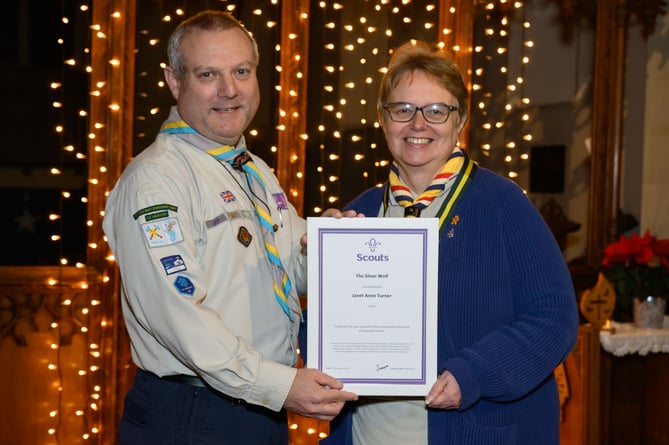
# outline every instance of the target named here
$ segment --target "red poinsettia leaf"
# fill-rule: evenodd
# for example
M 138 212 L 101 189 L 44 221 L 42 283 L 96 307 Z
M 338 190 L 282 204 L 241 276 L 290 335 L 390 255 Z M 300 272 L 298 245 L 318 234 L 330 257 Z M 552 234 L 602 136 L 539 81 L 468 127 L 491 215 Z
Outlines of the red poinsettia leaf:
M 654 255 L 653 249 L 648 246 L 643 246 L 640 251 L 635 254 L 634 259 L 637 264 L 649 264 L 653 261 Z
M 655 254 L 658 258 L 660 265 L 669 271 L 669 240 L 664 239 L 662 240 L 657 240 L 654 246 L 654 250 Z
M 656 254 L 660 257 L 664 257 L 665 258 L 669 257 L 669 240 L 665 239 L 661 239 L 663 240 L 656 240 L 655 244 L 654 245 L 654 250 Z
M 623 235 L 620 236 L 619 241 L 609 244 L 604 250 L 604 254 L 605 256 L 602 262 L 603 266 L 609 266 L 614 263 L 626 263 L 631 260 L 640 252 L 642 243 L 640 238 L 634 233 L 631 238 L 627 238 Z
M 662 268 L 666 271 L 664 272 L 669 274 L 669 258 L 665 257 L 658 257 L 658 261 L 660 268 Z
M 629 237 L 621 236 L 618 241 L 612 243 L 604 249 L 603 267 L 602 271 L 615 288 L 617 301 L 621 307 L 628 307 L 633 297 L 641 295 L 650 295 L 669 296 L 669 239 L 658 240 L 647 231 L 641 236 L 632 233 Z

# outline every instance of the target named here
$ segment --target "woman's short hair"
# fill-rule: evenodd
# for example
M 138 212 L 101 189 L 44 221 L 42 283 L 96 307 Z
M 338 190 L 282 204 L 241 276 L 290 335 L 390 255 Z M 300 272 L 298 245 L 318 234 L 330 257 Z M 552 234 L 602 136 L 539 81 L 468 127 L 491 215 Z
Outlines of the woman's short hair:
M 459 118 L 467 118 L 469 94 L 464 82 L 460 71 L 456 63 L 448 53 L 439 47 L 433 47 L 426 42 L 413 40 L 402 45 L 395 50 L 391 58 L 386 72 L 380 85 L 377 107 L 378 118 L 382 121 L 383 113 L 383 107 L 391 93 L 406 73 L 410 75 L 416 71 L 421 71 L 433 78 L 456 98 Z

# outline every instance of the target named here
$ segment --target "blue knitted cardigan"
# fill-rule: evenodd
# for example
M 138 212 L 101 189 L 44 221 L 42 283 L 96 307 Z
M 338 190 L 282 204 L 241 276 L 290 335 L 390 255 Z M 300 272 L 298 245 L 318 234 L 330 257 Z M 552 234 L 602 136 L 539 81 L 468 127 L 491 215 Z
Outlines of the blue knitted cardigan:
M 574 345 L 578 330 L 578 311 L 572 281 L 560 249 L 542 217 L 520 188 L 513 182 L 484 168 L 478 167 L 461 199 L 442 229 L 439 243 L 438 304 L 438 373 L 448 369 L 458 381 L 462 395 L 462 406 L 456 410 L 428 410 L 428 445 L 559 445 L 559 401 L 553 369 L 566 358 Z M 330 435 L 319 443 L 325 445 L 351 445 L 352 412 L 356 403 L 348 403 L 340 415 L 332 421 Z M 346 207 L 376 217 L 382 204 L 384 188 L 372 188 L 362 193 Z

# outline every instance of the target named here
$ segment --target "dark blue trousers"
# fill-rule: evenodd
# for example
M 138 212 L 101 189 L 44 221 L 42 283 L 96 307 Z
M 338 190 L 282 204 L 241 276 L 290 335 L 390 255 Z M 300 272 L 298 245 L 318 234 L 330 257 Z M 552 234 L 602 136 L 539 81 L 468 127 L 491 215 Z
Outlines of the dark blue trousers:
M 288 425 L 285 411 L 275 412 L 259 406 L 235 402 L 228 397 L 212 389 L 188 385 L 160 379 L 152 374 L 138 370 L 132 386 L 125 398 L 123 414 L 118 433 L 118 445 L 288 445 Z

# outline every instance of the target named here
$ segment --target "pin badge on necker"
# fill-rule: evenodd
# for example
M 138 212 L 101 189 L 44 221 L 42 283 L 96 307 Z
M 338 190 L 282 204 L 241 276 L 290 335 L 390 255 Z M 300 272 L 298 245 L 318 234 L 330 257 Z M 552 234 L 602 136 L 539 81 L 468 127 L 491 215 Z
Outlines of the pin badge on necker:
M 239 229 L 237 237 L 238 241 L 246 247 L 248 247 L 250 244 L 252 240 L 252 236 L 246 227 L 242 226 Z

